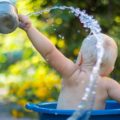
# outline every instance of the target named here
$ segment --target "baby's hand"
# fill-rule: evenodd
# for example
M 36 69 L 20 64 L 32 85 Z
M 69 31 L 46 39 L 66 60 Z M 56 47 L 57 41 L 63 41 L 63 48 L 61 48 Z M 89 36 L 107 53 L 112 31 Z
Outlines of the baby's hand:
M 28 30 L 32 25 L 31 21 L 29 20 L 28 16 L 22 15 L 18 15 L 20 23 L 19 22 L 19 27 L 26 31 L 28 31 Z

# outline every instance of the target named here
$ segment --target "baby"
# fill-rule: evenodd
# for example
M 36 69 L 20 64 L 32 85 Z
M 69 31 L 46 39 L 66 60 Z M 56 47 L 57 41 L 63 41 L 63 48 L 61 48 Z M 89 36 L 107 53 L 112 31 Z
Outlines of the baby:
M 73 62 L 64 56 L 49 40 L 49 39 L 39 32 L 36 28 L 32 26 L 32 24 L 27 16 L 21 15 L 19 15 L 20 23 L 20 28 L 21 28 L 26 32 L 28 37 L 34 46 L 38 51 L 50 65 L 54 68 L 61 74 L 63 79 L 62 82 L 62 88 L 59 96 L 58 101 L 57 109 L 78 109 L 78 106 L 83 96 L 84 91 L 85 87 L 89 81 L 91 72 L 93 68 L 93 67 L 96 63 L 97 59 L 97 52 L 96 43 L 97 41 L 94 35 L 90 35 L 83 41 L 80 52 L 77 59 L 76 63 Z M 94 109 L 104 109 L 105 107 L 105 103 L 106 99 L 110 97 L 111 98 L 120 102 L 120 85 L 114 80 L 108 77 L 114 68 L 114 66 L 117 56 L 117 46 L 113 39 L 106 35 L 101 33 L 97 36 L 101 37 L 104 41 L 104 45 L 103 46 L 105 50 L 105 51 L 100 68 L 98 80 L 98 84 L 96 92 L 96 98 L 94 104 Z

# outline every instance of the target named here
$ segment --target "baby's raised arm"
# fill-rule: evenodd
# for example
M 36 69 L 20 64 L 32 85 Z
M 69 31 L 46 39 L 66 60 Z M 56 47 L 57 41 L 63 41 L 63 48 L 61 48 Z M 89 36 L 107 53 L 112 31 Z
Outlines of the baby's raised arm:
M 38 51 L 45 59 L 49 64 L 57 70 L 60 74 L 64 76 L 68 76 L 72 74 L 74 71 L 76 67 L 75 67 L 76 65 L 62 54 L 49 40 L 48 38 L 41 33 L 34 27 L 32 25 L 28 17 L 27 16 L 19 15 L 20 23 L 20 28 L 21 28 L 26 31 L 26 32 L 28 36 L 28 37 L 34 46 Z
M 119 102 L 120 102 L 120 84 L 116 81 L 112 79 L 111 79 L 109 80 L 108 81 L 108 93 L 109 97 Z

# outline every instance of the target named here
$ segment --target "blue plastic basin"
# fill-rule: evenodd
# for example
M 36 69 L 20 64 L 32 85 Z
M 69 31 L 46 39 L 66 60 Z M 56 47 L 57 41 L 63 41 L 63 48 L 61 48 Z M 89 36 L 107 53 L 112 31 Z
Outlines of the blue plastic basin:
M 36 104 L 28 103 L 26 106 L 27 109 L 32 110 L 35 112 L 38 112 L 39 114 L 39 119 L 42 120 L 65 120 L 69 117 L 71 116 L 74 111 L 75 110 L 57 110 L 56 107 L 57 103 L 50 102 L 48 103 L 44 103 Z M 106 106 L 105 110 L 93 110 L 92 112 L 89 120 L 120 120 L 120 103 L 117 102 L 112 100 L 110 100 L 106 102 Z

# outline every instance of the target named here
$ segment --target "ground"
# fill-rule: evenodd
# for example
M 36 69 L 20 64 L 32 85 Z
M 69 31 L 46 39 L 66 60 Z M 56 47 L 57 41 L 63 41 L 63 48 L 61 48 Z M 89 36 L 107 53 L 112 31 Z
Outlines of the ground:
M 3 88 L 4 89 L 0 88 L 0 120 L 37 120 L 39 119 L 25 118 L 18 118 L 20 119 L 16 118 L 13 118 L 10 113 L 9 111 L 10 105 L 8 103 L 4 102 L 5 101 L 1 98 L 5 95 L 3 94 L 6 94 L 6 90 Z

